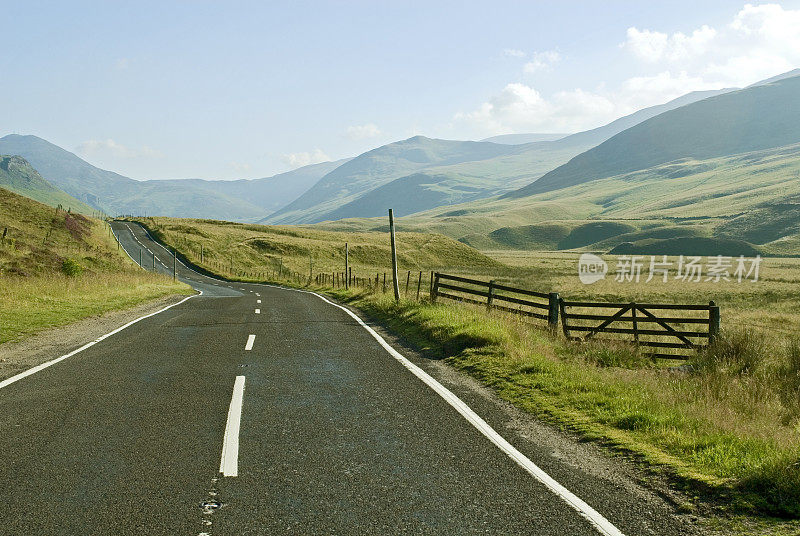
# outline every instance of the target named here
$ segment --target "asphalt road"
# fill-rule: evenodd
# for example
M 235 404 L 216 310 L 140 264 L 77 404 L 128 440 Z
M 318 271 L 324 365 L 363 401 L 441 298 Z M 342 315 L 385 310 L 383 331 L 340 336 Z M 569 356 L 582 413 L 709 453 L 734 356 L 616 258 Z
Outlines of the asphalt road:
M 313 294 L 262 285 L 221 282 L 196 273 L 178 263 L 178 276 L 203 294 L 139 322 L 61 362 L 0 388 L 0 534 L 26 535 L 293 534 L 471 534 L 597 535 L 603 532 L 581 510 L 531 474 L 399 359 L 392 356 L 368 330 L 348 313 Z M 534 439 L 510 435 L 503 428 L 504 416 L 493 401 L 464 392 L 463 399 L 527 458 L 595 511 L 613 529 L 625 534 L 685 534 L 690 528 L 669 509 L 646 501 L 626 487 L 581 467 L 583 460 L 565 460 L 553 456 Z M 138 261 L 141 247 L 145 266 L 150 268 L 154 251 L 158 271 L 172 273 L 172 258 L 137 225 L 113 223 L 124 248 Z M 430 372 L 423 359 L 411 356 L 411 361 Z

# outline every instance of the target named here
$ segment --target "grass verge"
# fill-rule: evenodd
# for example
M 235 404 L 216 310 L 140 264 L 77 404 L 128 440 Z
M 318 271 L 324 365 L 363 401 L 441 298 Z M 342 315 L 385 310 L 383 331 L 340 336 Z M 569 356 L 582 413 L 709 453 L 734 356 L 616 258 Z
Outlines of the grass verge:
M 188 294 L 193 292 L 188 285 L 173 282 L 170 278 L 143 271 L 118 247 L 105 222 L 44 205 L 0 187 L 0 212 L 3 216 L 0 245 L 0 343 L 19 340 L 46 329 L 65 325 L 81 319 L 131 307 L 161 297 L 174 294 Z

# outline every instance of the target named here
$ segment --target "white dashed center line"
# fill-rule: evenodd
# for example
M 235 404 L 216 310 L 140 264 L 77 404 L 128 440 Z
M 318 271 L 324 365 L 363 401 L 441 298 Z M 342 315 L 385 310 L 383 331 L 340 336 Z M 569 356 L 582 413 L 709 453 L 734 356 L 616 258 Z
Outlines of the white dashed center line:
M 238 465 L 239 435 L 245 383 L 245 376 L 237 376 L 235 380 L 232 397 L 229 409 L 226 427 L 224 435 L 220 467 L 220 472 L 226 477 L 234 477 L 238 476 Z
M 261 302 L 260 298 L 259 300 L 258 298 L 257 303 L 260 304 Z
M 252 350 L 255 339 L 255 336 L 256 335 L 252 334 L 248 336 L 248 337 L 245 348 L 246 351 Z
M 260 309 L 256 308 L 255 310 L 255 314 L 260 314 Z

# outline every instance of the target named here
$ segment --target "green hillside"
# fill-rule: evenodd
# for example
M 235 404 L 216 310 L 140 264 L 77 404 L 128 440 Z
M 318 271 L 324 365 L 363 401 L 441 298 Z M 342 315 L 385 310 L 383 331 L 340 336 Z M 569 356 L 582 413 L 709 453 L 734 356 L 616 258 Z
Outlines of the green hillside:
M 6 156 L 0 155 L 0 187 L 54 207 L 61 206 L 68 210 L 91 215 L 95 210 L 48 183 L 25 159 L 19 156 Z
M 800 142 L 800 77 L 795 76 L 706 99 L 662 114 L 628 129 L 594 148 L 579 155 L 566 164 L 548 173 L 530 185 L 506 195 L 515 198 L 550 191 L 585 182 L 648 168 L 686 158 L 702 160 L 783 146 Z
M 476 160 L 483 160 L 516 151 L 515 146 L 479 142 L 440 140 L 416 136 L 406 140 L 389 144 L 362 154 L 339 167 L 325 176 L 312 188 L 288 206 L 265 219 L 265 223 L 307 223 L 331 219 L 330 214 L 340 207 L 356 199 L 365 193 L 399 178 L 410 175 L 419 170 L 438 165 L 447 165 Z
M 537 141 L 520 145 L 502 145 L 495 143 L 436 140 L 419 136 L 372 150 L 357 157 L 328 175 L 305 194 L 283 209 L 264 219 L 262 223 L 311 223 L 345 218 L 378 216 L 386 212 L 388 200 L 392 200 L 399 214 L 408 214 L 442 206 L 491 197 L 523 187 L 577 155 L 630 127 L 659 114 L 731 90 L 720 90 L 691 93 L 667 103 L 641 110 L 598 128 L 549 141 Z M 559 135 L 510 135 L 512 140 L 551 138 Z
M 126 254 L 118 248 L 105 223 L 78 213 L 57 209 L 0 187 L 0 277 L 4 283 L 0 287 L 0 343 L 18 340 L 37 332 L 117 309 L 125 309 L 153 299 L 173 294 L 187 294 L 193 292 L 187 285 L 173 282 L 171 278 L 144 271 L 134 264 Z M 14 374 L 23 363 L 7 363 L 0 358 L 0 378 Z
M 391 251 L 386 230 L 354 233 L 327 230 L 312 226 L 268 226 L 199 219 L 149 218 L 135 218 L 159 239 L 182 252 L 190 261 L 210 271 L 227 276 L 241 277 L 246 274 L 257 279 L 266 271 L 275 271 L 279 266 L 300 274 L 308 274 L 312 265 L 314 273 L 342 271 L 345 260 L 345 243 L 349 243 L 349 261 L 354 273 L 360 277 L 374 277 L 376 273 L 388 271 L 391 267 Z M 439 234 L 401 232 L 396 235 L 399 270 L 427 271 L 447 266 L 470 270 L 503 268 L 501 263 L 460 242 Z M 204 248 L 201 262 L 201 243 Z
M 789 146 L 706 160 L 685 160 L 521 198 L 493 198 L 418 213 L 399 219 L 399 228 L 406 230 L 439 232 L 482 250 L 551 250 L 580 249 L 606 252 L 625 242 L 648 246 L 663 241 L 687 237 L 741 240 L 766 254 L 800 255 L 800 143 Z M 322 224 L 326 228 L 342 230 L 375 229 L 385 224 L 385 218 L 353 219 Z M 663 242 L 671 251 L 674 242 Z
M 565 137 L 569 135 L 568 133 L 525 133 L 521 134 L 509 134 L 493 136 L 480 141 L 495 143 L 514 145 L 526 144 L 536 142 L 557 140 Z

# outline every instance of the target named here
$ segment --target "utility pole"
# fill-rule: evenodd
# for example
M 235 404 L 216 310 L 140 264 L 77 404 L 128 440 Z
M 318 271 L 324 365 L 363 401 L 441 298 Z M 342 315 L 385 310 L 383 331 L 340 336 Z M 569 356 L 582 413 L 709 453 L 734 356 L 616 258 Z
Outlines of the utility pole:
M 392 263 L 393 285 L 395 300 L 399 301 L 400 297 L 398 279 L 398 271 L 397 260 L 396 245 L 394 221 L 393 213 L 393 209 L 389 208 L 390 239 L 391 247 Z
M 201 264 L 203 264 L 204 260 L 204 248 L 202 242 L 201 245 L 201 256 Z

